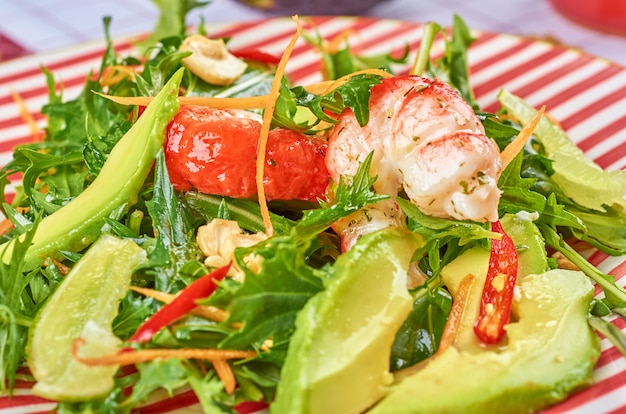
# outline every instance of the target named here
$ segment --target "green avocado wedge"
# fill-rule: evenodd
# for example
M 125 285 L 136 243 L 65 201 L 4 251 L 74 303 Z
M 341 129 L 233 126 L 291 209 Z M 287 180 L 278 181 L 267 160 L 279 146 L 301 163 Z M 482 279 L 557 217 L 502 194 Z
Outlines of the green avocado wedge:
M 178 110 L 180 105 L 178 99 L 179 86 L 183 73 L 182 69 L 173 75 L 163 88 L 146 108 L 142 115 L 114 147 L 97 177 L 81 194 L 57 211 L 41 220 L 35 231 L 31 245 L 24 258 L 24 268 L 28 271 L 39 266 L 47 257 L 58 257 L 60 251 L 80 251 L 95 241 L 100 235 L 106 219 L 113 214 L 126 211 L 137 201 L 138 195 L 153 165 L 157 153 L 162 149 L 166 134 L 166 127 Z M 14 240 L 0 245 L 0 254 L 4 262 L 10 261 Z
M 475 275 L 454 344 L 433 358 L 420 370 L 402 379 L 369 413 L 376 414 L 429 413 L 533 413 L 563 400 L 574 391 L 591 383 L 593 368 L 600 354 L 599 340 L 588 324 L 587 318 L 593 294 L 593 285 L 581 271 L 552 270 L 519 274 L 512 308 L 513 318 L 507 326 L 506 341 L 487 347 L 479 343 L 472 331 L 478 313 L 482 288 L 490 253 L 482 248 L 473 248 L 461 255 L 442 270 L 442 277 L 454 296 L 461 280 L 469 273 Z M 534 232 L 532 222 L 509 217 L 502 223 L 520 250 L 520 269 L 540 269 L 546 266 L 544 253 L 542 262 L 538 262 L 542 245 Z
M 536 127 L 534 133 L 544 147 L 547 157 L 553 161 L 554 174 L 552 178 L 560 187 L 564 194 L 579 204 L 587 208 L 602 212 L 606 211 L 605 206 L 609 206 L 622 213 L 626 211 L 626 170 L 605 171 L 585 154 L 567 135 L 565 131 L 551 120 L 548 116 L 544 115 Z M 498 99 L 504 108 L 512 115 L 519 119 L 522 124 L 526 124 L 538 111 L 518 97 L 503 89 L 498 95 Z
M 121 342 L 113 333 L 111 325 L 118 312 L 120 302 L 126 294 L 135 268 L 146 260 L 146 252 L 130 239 L 123 239 L 104 233 L 87 251 L 75 265 L 38 313 L 29 332 L 29 337 L 26 349 L 28 366 L 37 382 L 32 389 L 34 395 L 55 400 L 70 401 L 82 401 L 100 398 L 107 395 L 114 386 L 114 376 L 118 369 L 118 365 L 93 367 L 82 364 L 72 356 L 72 344 L 78 337 L 86 341 L 79 354 L 86 357 L 115 354 Z
M 397 331 L 412 309 L 412 299 L 407 289 L 407 272 L 413 254 L 422 241 L 420 237 L 406 230 L 395 228 L 388 228 L 364 236 L 346 253 L 339 257 L 332 270 L 333 276 L 327 282 L 324 290 L 312 298 L 299 313 L 296 322 L 296 329 L 290 343 L 275 400 L 270 407 L 270 413 L 331 413 L 336 414 L 362 412 L 384 396 L 393 379 L 389 371 L 391 346 Z

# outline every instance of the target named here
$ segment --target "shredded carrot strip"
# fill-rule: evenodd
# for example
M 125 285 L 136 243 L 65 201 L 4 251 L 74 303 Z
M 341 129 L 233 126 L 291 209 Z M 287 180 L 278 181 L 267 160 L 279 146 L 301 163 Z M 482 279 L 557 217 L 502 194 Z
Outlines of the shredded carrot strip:
M 127 66 L 121 65 L 115 65 L 107 68 L 105 73 L 101 76 L 100 80 L 100 84 L 104 87 L 114 85 L 126 78 L 134 79 L 135 73 L 133 69 Z
M 228 318 L 228 312 L 218 308 L 210 306 L 203 306 L 199 305 L 190 312 L 193 314 L 211 320 L 218 322 L 222 322 Z M 135 286 L 131 286 L 130 289 L 131 290 L 144 295 L 155 299 L 166 304 L 171 303 L 177 295 L 171 294 L 152 289 L 139 287 Z
M 461 282 L 455 296 L 449 316 L 444 329 L 436 355 L 442 353 L 454 343 L 463 314 L 465 310 L 470 289 L 475 277 L 471 274 L 467 274 Z
M 178 98 L 181 105 L 200 105 L 218 109 L 256 109 L 265 107 L 267 103 L 267 96 L 260 96 L 236 98 L 220 97 L 199 97 L 181 96 Z M 126 97 L 110 95 L 94 92 L 99 95 L 121 105 L 130 105 L 147 106 L 154 98 L 141 96 L 133 97 Z
M 70 272 L 71 268 L 67 266 L 55 259 L 52 259 L 52 261 L 56 266 L 61 274 L 64 276 L 68 274 Z
M 336 53 L 341 45 L 346 42 L 349 37 L 356 33 L 354 29 L 346 29 L 327 42 L 324 46 L 325 51 L 329 53 Z
M 183 105 L 198 105 L 205 106 L 217 109 L 257 109 L 266 107 L 269 99 L 269 95 L 263 95 L 259 96 L 245 97 L 238 98 L 218 97 L 180 96 L 178 101 Z M 352 77 L 363 74 L 372 74 L 387 78 L 394 76 L 385 70 L 375 69 L 365 69 L 344 76 L 336 80 L 324 81 L 303 87 L 308 91 L 315 94 L 324 95 L 348 82 Z M 126 97 L 103 94 L 98 92 L 93 92 L 99 95 L 121 105 L 131 105 L 146 106 L 152 101 L 153 97 L 146 97 L 142 96 L 132 97 Z
M 19 109 L 20 116 L 29 127 L 32 136 L 34 141 L 39 141 L 43 136 L 43 132 L 38 126 L 36 122 L 32 113 L 28 109 L 23 99 L 19 93 L 11 88 L 11 94 L 15 103 Z
M 380 76 L 386 78 L 393 77 L 394 75 L 390 73 L 380 69 L 366 69 L 358 71 L 343 76 L 335 80 L 329 81 L 325 81 L 315 84 L 304 87 L 308 91 L 320 95 L 325 95 L 329 93 L 335 89 L 345 84 L 352 78 L 358 75 L 365 74 L 371 74 Z
M 531 136 L 545 111 L 545 106 L 543 106 L 523 128 L 518 135 L 501 153 L 501 157 L 503 164 L 503 169 L 507 166 L 523 148 L 526 143 Z
M 242 350 L 228 350 L 204 348 L 159 349 L 123 350 L 115 354 L 101 356 L 85 357 L 79 355 L 80 348 L 85 344 L 84 338 L 77 338 L 72 343 L 71 353 L 74 358 L 81 363 L 88 366 L 130 365 L 160 359 L 170 359 L 174 358 L 185 359 L 223 360 L 234 359 L 244 359 L 253 358 L 258 355 L 256 351 Z
M 13 228 L 13 224 L 11 220 L 7 218 L 6 218 L 1 221 L 0 222 L 0 235 L 3 235 L 8 231 Z
M 224 388 L 227 394 L 232 394 L 236 387 L 236 380 L 232 369 L 227 360 L 223 359 L 216 359 L 211 361 L 212 363 L 217 375 L 224 385 Z
M 263 123 L 261 129 L 257 150 L 256 169 L 256 183 L 259 203 L 267 236 L 270 237 L 273 235 L 273 227 L 271 222 L 263 183 L 265 159 L 267 143 L 271 123 L 280 89 L 282 78 L 284 74 L 286 65 L 292 51 L 296 43 L 300 36 L 302 29 L 297 14 L 292 17 L 297 26 L 296 31 L 281 58 L 276 70 L 268 97 L 268 101 L 263 114 Z

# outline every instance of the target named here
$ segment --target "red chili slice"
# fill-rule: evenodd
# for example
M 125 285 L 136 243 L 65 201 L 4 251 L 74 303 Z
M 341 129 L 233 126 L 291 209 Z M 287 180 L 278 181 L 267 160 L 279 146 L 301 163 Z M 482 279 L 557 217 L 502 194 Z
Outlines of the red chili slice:
M 281 56 L 274 55 L 257 49 L 242 49 L 238 50 L 230 51 L 231 54 L 241 59 L 247 60 L 251 60 L 272 65 L 278 65 L 280 61 Z
M 491 249 L 487 275 L 481 299 L 480 314 L 474 325 L 474 331 L 476 335 L 483 343 L 490 344 L 497 343 L 505 334 L 505 325 L 510 321 L 510 312 L 518 270 L 518 254 L 513 240 L 506 234 L 499 221 L 492 222 L 492 231 L 502 234 L 501 240 L 492 239 L 491 244 Z
M 132 336 L 128 341 L 138 343 L 147 342 L 161 329 L 176 320 L 184 316 L 197 306 L 197 300 L 205 298 L 211 295 L 217 287 L 217 281 L 222 280 L 227 274 L 231 264 L 229 264 L 210 273 L 196 280 L 183 289 L 175 299 L 162 307 L 150 318 L 143 323 Z

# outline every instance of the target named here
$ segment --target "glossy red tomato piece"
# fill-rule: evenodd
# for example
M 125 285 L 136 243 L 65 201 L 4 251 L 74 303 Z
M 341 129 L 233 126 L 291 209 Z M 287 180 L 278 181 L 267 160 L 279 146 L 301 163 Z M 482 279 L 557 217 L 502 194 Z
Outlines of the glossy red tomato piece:
M 277 128 L 270 131 L 268 139 L 264 180 L 267 199 L 286 200 L 298 200 L 315 201 L 319 198 L 325 198 L 325 194 L 329 181 L 329 175 L 325 163 L 325 155 L 327 147 L 326 140 L 316 137 L 312 137 L 290 130 Z
M 203 193 L 241 198 L 250 198 L 256 196 L 256 151 L 261 128 L 261 118 L 254 113 L 238 110 L 221 110 L 198 106 L 182 106 L 169 126 L 165 150 L 166 162 L 172 183 L 177 190 L 186 190 L 194 188 Z M 264 179 L 267 200 L 298 200 L 315 201 L 319 198 L 323 198 L 328 184 L 328 174 L 324 161 L 327 144 L 325 140 L 282 129 L 274 129 L 269 133 Z

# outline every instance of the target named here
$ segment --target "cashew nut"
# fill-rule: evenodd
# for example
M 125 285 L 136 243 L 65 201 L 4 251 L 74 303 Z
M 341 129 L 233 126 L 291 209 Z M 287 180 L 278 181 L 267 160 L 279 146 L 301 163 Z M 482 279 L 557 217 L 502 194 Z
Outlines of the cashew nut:
M 186 38 L 181 45 L 179 51 L 192 51 L 191 55 L 183 59 L 183 62 L 190 71 L 206 82 L 215 85 L 229 85 L 236 81 L 245 71 L 247 66 L 245 62 L 231 54 L 227 49 L 222 39 L 211 39 L 199 34 L 194 34 Z

